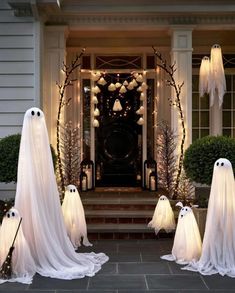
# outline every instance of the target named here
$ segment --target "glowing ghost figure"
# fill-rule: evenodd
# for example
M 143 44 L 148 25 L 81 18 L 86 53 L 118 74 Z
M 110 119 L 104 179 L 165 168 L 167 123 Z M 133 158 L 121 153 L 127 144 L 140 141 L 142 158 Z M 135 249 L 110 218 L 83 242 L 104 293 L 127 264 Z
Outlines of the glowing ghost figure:
M 201 239 L 200 234 L 197 223 L 195 217 L 191 208 L 187 206 L 183 207 L 182 203 L 179 203 L 176 205 L 181 206 L 180 214 L 179 212 L 178 222 L 175 234 L 175 236 L 171 255 L 165 255 L 160 258 L 165 259 L 171 261 L 175 261 L 180 264 L 187 264 L 193 260 L 197 261 L 200 257 L 201 253 Z
M 209 275 L 217 273 L 223 276 L 227 275 L 231 277 L 235 277 L 235 201 L 235 187 L 233 171 L 230 161 L 224 158 L 220 158 L 215 162 L 214 167 L 212 181 L 208 206 L 206 224 L 204 238 L 203 237 L 202 253 L 198 262 L 189 264 L 185 269 L 199 272 L 204 275 Z
M 88 241 L 87 234 L 87 229 L 84 211 L 80 196 L 75 186 L 73 185 L 68 185 L 66 188 L 65 194 L 62 206 L 62 209 L 64 217 L 67 233 L 72 243 L 75 248 L 79 247 L 81 244 L 81 239 L 83 239 L 83 245 L 88 246 L 92 246 L 92 244 Z
M 154 212 L 152 219 L 148 224 L 148 227 L 154 228 L 156 234 L 162 229 L 164 229 L 167 233 L 170 232 L 175 229 L 175 221 L 174 214 L 169 201 L 167 197 L 163 195 L 159 197 L 159 199 Z
M 74 247 L 68 238 L 62 212 L 56 181 L 47 130 L 43 112 L 37 108 L 32 108 L 27 110 L 24 117 L 20 148 L 18 166 L 17 190 L 16 191 L 15 206 L 24 217 L 22 224 L 24 235 L 30 247 L 31 253 L 36 265 L 36 269 L 39 274 L 53 278 L 70 279 L 81 278 L 85 276 L 93 276 L 96 272 L 100 270 L 102 264 L 109 259 L 104 253 L 97 254 L 93 253 L 79 254 L 74 251 Z
M 20 226 L 14 246 L 12 257 L 12 279 L 9 279 L 9 281 L 15 281 L 27 284 L 31 284 L 33 276 L 36 272 L 36 268 L 35 263 L 33 259 L 28 245 L 25 239 L 21 226 Z M 21 218 L 18 211 L 14 208 L 11 208 L 6 214 L 3 219 L 3 221 L 0 230 L 0 265 L 1 267 L 6 258 L 10 248 L 12 244 Z M 2 283 L 7 280 L 0 280 L 0 283 Z

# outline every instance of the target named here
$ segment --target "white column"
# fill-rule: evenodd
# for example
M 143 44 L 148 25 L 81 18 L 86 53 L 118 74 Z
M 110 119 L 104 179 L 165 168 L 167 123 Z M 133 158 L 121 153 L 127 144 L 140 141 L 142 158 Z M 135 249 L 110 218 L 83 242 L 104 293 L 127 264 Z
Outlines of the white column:
M 214 105 L 210 108 L 210 135 L 214 135 L 214 136 L 223 134 L 222 133 L 222 109 L 219 108 L 219 104 L 218 99 L 215 99 Z
M 45 27 L 45 31 L 44 35 L 45 39 L 44 57 L 43 84 L 43 108 L 46 118 L 47 125 L 49 137 L 51 143 L 55 148 L 56 144 L 56 126 L 57 116 L 59 101 L 59 96 L 58 87 L 56 86 L 56 82 L 61 83 L 64 77 L 61 71 L 63 61 L 65 61 L 66 51 L 67 26 L 52 26 L 48 27 Z
M 174 75 L 177 84 L 184 82 L 181 93 L 181 99 L 183 111 L 186 130 L 186 137 L 184 150 L 191 144 L 192 138 L 192 49 L 192 28 L 180 27 L 172 27 L 172 55 L 171 62 L 176 64 L 176 71 Z M 182 130 L 180 122 L 179 114 L 178 110 L 175 106 L 171 108 L 171 122 L 172 128 L 178 136 L 178 147 L 180 146 L 182 134 Z M 172 90 L 173 96 L 175 94 Z

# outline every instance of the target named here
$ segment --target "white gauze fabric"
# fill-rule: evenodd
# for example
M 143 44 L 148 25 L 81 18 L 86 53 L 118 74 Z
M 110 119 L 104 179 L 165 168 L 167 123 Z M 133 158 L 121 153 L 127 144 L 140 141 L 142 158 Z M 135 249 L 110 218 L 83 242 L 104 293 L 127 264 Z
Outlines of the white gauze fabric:
M 148 227 L 154 228 L 156 235 L 163 228 L 166 232 L 170 232 L 175 229 L 175 220 L 173 211 L 169 201 L 167 197 L 163 195 L 159 197 L 159 199 L 154 212 L 152 219 L 148 224 Z
M 90 253 L 77 254 L 74 250 L 73 246 L 67 235 L 62 213 L 56 181 L 47 131 L 43 112 L 37 108 L 32 108 L 26 111 L 24 118 L 20 148 L 18 167 L 18 175 L 15 205 L 24 219 L 23 223 L 23 231 L 26 239 L 30 247 L 32 255 L 36 264 L 37 272 L 44 276 L 63 279 L 68 279 L 81 278 L 85 276 L 93 276 L 109 258 L 103 253 L 96 254 Z
M 209 57 L 205 56 L 204 56 L 201 62 L 199 74 L 199 94 L 201 98 L 202 96 L 203 98 L 204 94 L 209 93 L 209 89 L 210 73 L 211 72 L 210 67 L 210 61 Z
M 215 162 L 214 167 L 211 188 L 208 207 L 205 231 L 202 248 L 202 254 L 198 262 L 191 264 L 184 268 L 188 270 L 197 271 L 204 275 L 211 275 L 217 273 L 223 276 L 227 275 L 231 277 L 235 277 L 235 187 L 233 171 L 230 161 L 224 158 L 220 158 Z
M 62 210 L 66 227 L 67 233 L 72 243 L 75 248 L 79 247 L 81 244 L 81 239 L 82 241 L 84 246 L 92 246 L 92 245 L 89 241 L 87 235 L 87 228 L 84 210 L 83 207 L 77 188 L 73 185 L 68 185 L 66 188 L 65 194 L 62 206 Z
M 14 245 L 14 249 L 12 255 L 12 278 L 7 280 L 0 279 L 0 284 L 7 281 L 14 282 L 18 282 L 28 284 L 32 283 L 32 278 L 36 272 L 36 268 L 35 263 L 31 255 L 30 249 L 24 236 L 21 225 L 20 227 Z M 11 208 L 6 214 L 3 219 L 2 224 L 0 228 L 0 267 L 6 259 L 7 255 L 12 244 L 21 218 L 17 209 Z
M 197 223 L 195 217 L 191 208 L 187 206 L 181 208 L 179 215 L 173 246 L 171 254 L 162 256 L 161 258 L 167 260 L 171 261 L 175 261 L 180 264 L 187 264 L 193 260 L 197 261 L 200 257 L 201 253 L 201 245 L 202 247 L 201 239 Z
M 224 71 L 223 61 L 221 47 L 217 44 L 216 44 L 212 46 L 211 51 L 211 56 L 210 67 L 211 71 L 209 77 L 209 84 L 210 102 L 210 106 L 212 107 L 214 103 L 214 99 L 218 97 L 219 105 L 220 108 L 223 102 L 223 97 L 226 91 L 226 81 Z

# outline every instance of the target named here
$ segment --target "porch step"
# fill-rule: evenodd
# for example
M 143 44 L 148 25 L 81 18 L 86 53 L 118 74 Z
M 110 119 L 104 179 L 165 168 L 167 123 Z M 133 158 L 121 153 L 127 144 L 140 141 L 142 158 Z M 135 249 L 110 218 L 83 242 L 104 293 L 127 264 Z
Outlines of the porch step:
M 85 212 L 89 239 L 93 240 L 96 239 L 138 239 L 155 238 L 156 236 L 153 230 L 147 227 L 148 222 L 151 220 L 159 195 L 155 192 L 151 192 L 139 190 L 123 191 L 112 191 L 110 187 L 108 191 L 102 190 L 81 193 L 81 197 Z

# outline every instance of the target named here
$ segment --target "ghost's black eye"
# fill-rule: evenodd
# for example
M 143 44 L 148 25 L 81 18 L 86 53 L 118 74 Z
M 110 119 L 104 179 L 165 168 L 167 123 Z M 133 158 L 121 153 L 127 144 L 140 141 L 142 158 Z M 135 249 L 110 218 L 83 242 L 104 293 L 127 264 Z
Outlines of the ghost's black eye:
M 34 116 L 35 114 L 35 112 L 33 111 L 31 111 L 31 115 Z
M 181 215 L 181 219 L 183 216 L 184 215 Z
M 221 166 L 224 166 L 224 163 L 222 161 Z
M 185 211 L 188 211 L 187 207 L 186 209 L 185 207 Z
M 75 192 L 75 189 L 73 189 L 73 192 Z
M 70 188 L 70 192 L 73 192 L 72 188 L 71 190 Z
M 219 166 L 219 162 L 217 162 L 216 165 Z
M 40 112 L 38 110 L 37 115 L 38 116 L 40 116 Z
M 8 213 L 7 212 L 7 217 L 10 218 L 10 214 Z
M 13 218 L 15 215 L 15 213 L 13 211 L 12 214 Z

